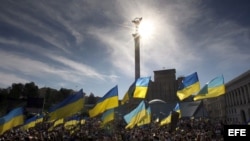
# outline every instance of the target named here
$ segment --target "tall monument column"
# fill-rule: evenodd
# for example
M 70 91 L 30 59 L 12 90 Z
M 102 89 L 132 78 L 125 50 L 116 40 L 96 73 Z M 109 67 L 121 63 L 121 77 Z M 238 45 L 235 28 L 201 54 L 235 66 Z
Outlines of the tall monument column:
M 136 18 L 131 22 L 135 24 L 135 32 L 136 33 L 132 34 L 134 38 L 135 46 L 135 80 L 137 80 L 140 76 L 140 35 L 138 31 L 139 25 L 142 19 L 142 17 L 140 18 Z

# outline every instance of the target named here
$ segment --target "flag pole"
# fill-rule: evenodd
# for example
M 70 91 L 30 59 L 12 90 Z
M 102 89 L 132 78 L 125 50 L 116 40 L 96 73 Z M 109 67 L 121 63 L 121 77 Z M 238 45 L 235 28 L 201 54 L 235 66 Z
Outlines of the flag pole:
M 44 96 L 42 109 L 42 115 L 44 113 L 45 101 L 45 96 Z

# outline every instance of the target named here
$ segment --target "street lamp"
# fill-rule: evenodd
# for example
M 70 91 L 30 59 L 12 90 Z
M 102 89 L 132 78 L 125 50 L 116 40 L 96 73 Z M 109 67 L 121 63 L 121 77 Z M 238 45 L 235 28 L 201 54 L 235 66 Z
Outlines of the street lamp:
M 135 82 L 140 76 L 140 35 L 138 30 L 139 28 L 140 23 L 142 19 L 142 17 L 140 18 L 134 18 L 136 19 L 132 20 L 132 23 L 136 24 L 135 25 L 135 33 L 131 35 L 134 37 L 135 47 Z

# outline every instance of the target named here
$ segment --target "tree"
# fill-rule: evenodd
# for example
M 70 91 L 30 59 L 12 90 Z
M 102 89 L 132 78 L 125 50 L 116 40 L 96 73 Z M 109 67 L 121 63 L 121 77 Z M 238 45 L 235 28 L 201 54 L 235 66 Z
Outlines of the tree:
M 18 84 L 14 83 L 13 82 L 12 87 L 10 90 L 9 98 L 19 99 L 22 95 L 23 94 L 24 86 L 23 84 L 19 83 Z
M 1 106 L 0 111 L 0 117 L 2 117 L 6 112 L 6 111 L 8 104 L 7 98 L 9 93 L 8 90 L 9 89 L 0 89 L 0 108 Z
M 59 96 L 60 94 L 59 98 L 60 97 L 59 101 L 61 101 L 68 97 L 69 95 L 73 93 L 73 90 L 62 88 L 59 90 Z
M 88 102 L 86 103 L 91 104 L 95 104 L 96 102 L 96 101 L 95 97 L 93 93 L 90 93 L 90 94 L 88 98 Z
M 46 88 L 45 94 L 44 97 L 44 110 L 47 109 L 49 109 L 55 102 L 56 101 L 58 100 L 57 96 L 58 92 L 57 90 L 49 88 Z
M 24 85 L 23 96 L 25 98 L 29 97 L 32 98 L 38 98 L 39 97 L 38 86 L 36 86 L 34 82 L 29 82 L 31 83 L 27 83 Z

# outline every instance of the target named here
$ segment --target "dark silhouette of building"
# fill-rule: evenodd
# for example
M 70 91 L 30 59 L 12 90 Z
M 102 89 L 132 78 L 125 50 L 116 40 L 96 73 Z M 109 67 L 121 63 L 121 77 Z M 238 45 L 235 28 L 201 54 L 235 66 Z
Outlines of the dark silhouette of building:
M 174 69 L 170 69 L 166 70 L 160 70 L 154 71 L 154 81 L 151 81 L 149 87 L 148 92 L 146 98 L 149 101 L 155 99 L 159 99 L 163 100 L 167 102 L 175 102 L 179 101 L 179 100 L 176 94 L 178 86 L 178 82 L 176 79 L 176 70 Z

